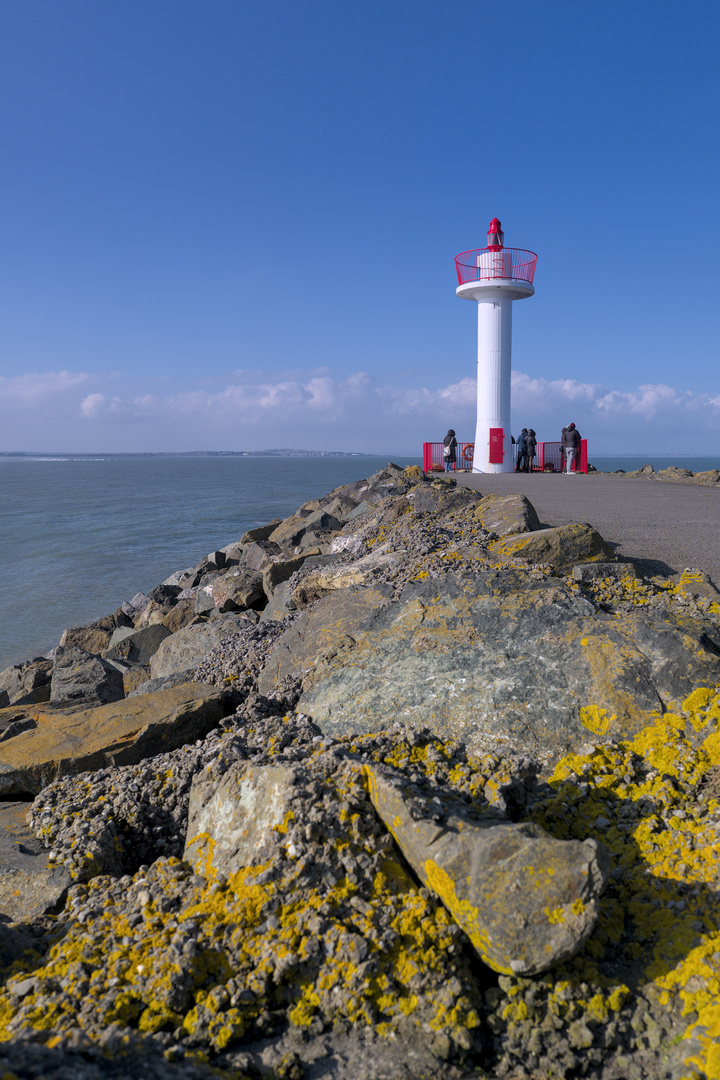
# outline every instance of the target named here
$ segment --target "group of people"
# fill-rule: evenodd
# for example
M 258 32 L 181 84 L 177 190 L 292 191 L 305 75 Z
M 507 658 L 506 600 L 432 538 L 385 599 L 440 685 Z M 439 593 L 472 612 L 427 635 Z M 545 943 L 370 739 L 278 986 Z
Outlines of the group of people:
M 523 428 L 516 443 L 517 453 L 515 471 L 522 472 L 531 472 L 536 454 L 537 438 L 534 429 Z M 581 436 L 574 423 L 570 424 L 562 429 L 560 453 L 561 457 L 561 471 L 567 474 L 574 473 L 573 465 L 580 446 Z M 454 429 L 449 429 L 444 439 L 444 463 L 446 472 L 452 471 L 455 467 L 457 456 L 457 441 Z

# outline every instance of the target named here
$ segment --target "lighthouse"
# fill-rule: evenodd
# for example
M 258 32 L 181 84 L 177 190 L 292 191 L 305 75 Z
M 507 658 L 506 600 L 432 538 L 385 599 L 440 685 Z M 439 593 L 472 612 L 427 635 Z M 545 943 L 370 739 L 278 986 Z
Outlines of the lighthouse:
M 532 251 L 505 247 L 500 221 L 494 217 L 487 232 L 487 247 L 460 253 L 455 259 L 458 281 L 457 296 L 477 302 L 478 308 L 477 396 L 477 419 L 472 472 L 491 473 L 512 472 L 513 460 L 510 429 L 511 389 L 512 303 L 534 295 L 533 281 L 537 257 Z

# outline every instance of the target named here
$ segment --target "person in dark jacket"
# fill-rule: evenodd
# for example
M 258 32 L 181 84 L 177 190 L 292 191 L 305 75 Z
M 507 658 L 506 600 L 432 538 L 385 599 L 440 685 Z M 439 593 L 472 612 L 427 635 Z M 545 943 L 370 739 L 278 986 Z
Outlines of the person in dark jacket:
M 456 463 L 457 440 L 453 429 L 449 429 L 447 434 L 444 439 L 444 455 L 445 471 L 449 472 L 454 470 Z
M 526 451 L 525 460 L 526 462 L 524 471 L 528 472 L 532 471 L 533 461 L 536 454 L 536 434 L 533 428 L 529 429 L 528 430 L 526 438 Z
M 561 440 L 561 447 L 565 460 L 565 473 L 570 474 L 574 471 L 573 466 L 580 444 L 581 438 L 580 434 L 577 430 L 573 422 L 563 429 Z
M 526 440 L 527 434 L 527 428 L 523 428 L 517 440 L 517 450 L 516 471 L 523 471 L 527 448 Z

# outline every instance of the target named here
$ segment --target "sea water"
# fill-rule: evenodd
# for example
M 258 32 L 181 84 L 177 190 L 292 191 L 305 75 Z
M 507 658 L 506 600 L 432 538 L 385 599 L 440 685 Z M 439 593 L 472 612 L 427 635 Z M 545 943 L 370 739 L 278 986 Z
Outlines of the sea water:
M 176 571 L 197 564 L 204 555 L 237 540 L 250 528 L 291 514 L 301 503 L 367 476 L 387 464 L 389 457 L 158 457 L 97 455 L 84 457 L 0 457 L 0 557 L 5 583 L 0 622 L 0 669 L 47 652 L 57 644 L 64 628 L 81 625 L 113 611 L 139 591 L 147 591 Z M 421 464 L 420 458 L 393 458 L 397 465 Z

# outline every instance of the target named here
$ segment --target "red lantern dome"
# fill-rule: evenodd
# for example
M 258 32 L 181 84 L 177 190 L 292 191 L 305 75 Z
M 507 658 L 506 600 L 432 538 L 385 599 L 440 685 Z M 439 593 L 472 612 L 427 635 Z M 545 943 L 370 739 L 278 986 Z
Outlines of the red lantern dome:
M 501 222 L 496 217 L 491 220 L 487 235 L 487 250 L 498 251 L 503 248 L 504 235 L 501 229 Z

